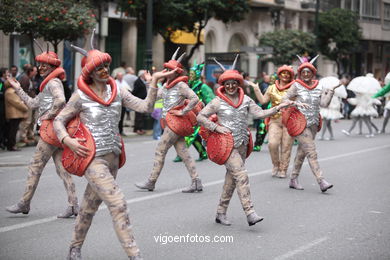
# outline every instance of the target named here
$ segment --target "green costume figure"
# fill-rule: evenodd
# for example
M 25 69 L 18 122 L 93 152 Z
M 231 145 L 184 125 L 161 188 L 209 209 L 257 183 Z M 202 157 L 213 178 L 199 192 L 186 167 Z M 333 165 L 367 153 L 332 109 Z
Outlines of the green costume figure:
M 194 60 L 194 65 L 190 68 L 189 79 L 188 84 L 191 88 L 197 95 L 200 101 L 202 101 L 206 106 L 215 96 L 212 89 L 207 85 L 201 81 L 201 76 L 205 63 L 198 64 Z M 200 161 L 208 159 L 207 153 L 205 148 L 202 144 L 202 140 L 199 134 L 200 126 L 196 125 L 198 126 L 194 126 L 194 132 L 192 135 L 185 137 L 186 147 L 193 145 L 199 154 L 199 158 L 195 161 Z M 183 160 L 177 155 L 173 162 L 180 162 Z

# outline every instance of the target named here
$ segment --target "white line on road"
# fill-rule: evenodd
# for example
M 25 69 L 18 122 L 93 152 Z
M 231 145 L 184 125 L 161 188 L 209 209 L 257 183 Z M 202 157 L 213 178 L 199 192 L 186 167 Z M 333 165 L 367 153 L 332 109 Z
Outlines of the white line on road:
M 2 227 L 0 229 L 0 233 L 2 233 L 19 229 L 32 226 L 49 222 L 53 221 L 57 219 L 57 217 L 49 217 L 38 220 L 27 222 L 20 224 Z M 131 204 L 143 201 L 159 198 L 171 195 L 176 193 L 180 193 L 182 189 L 173 190 L 156 194 L 143 196 L 143 197 L 126 200 L 127 204 Z M 390 145 L 386 145 L 382 146 L 376 147 L 353 152 L 342 154 L 335 156 L 328 157 L 320 159 L 319 162 L 324 161 L 338 159 L 342 157 L 346 157 L 362 153 L 371 152 L 377 150 L 388 148 L 390 147 Z M 248 174 L 250 177 L 263 175 L 271 172 L 271 168 L 267 170 L 265 170 Z M 224 182 L 224 178 L 220 180 L 212 181 L 213 182 L 204 183 L 204 186 L 211 186 L 219 184 Z M 102 210 L 107 208 L 104 204 L 98 210 Z
M 276 260 L 282 260 L 290 258 L 295 255 L 302 253 L 315 246 L 329 239 L 328 237 L 324 237 L 317 239 L 309 243 L 294 250 L 288 252 L 282 255 L 275 258 L 273 259 Z
M 36 225 L 42 224 L 53 221 L 57 219 L 59 219 L 55 216 L 51 217 L 49 217 L 32 221 L 27 222 L 19 224 L 8 226 L 0 228 L 0 233 L 19 229 Z
M 12 183 L 25 182 L 26 180 L 26 178 L 22 178 L 24 179 L 18 179 L 9 181 L 8 183 Z M 44 175 L 46 176 L 42 176 L 41 175 L 40 180 L 42 179 L 51 178 L 55 175 Z
M 20 155 L 15 155 L 11 156 L 2 156 L 1 155 L 0 160 L 6 159 L 10 159 L 10 158 L 14 159 L 15 158 L 19 158 L 23 156 Z

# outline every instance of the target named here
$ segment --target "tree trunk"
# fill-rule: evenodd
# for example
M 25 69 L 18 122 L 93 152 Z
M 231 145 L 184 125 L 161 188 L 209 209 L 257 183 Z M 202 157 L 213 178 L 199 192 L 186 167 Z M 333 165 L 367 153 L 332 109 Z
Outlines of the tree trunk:
M 195 50 L 199 49 L 200 45 L 204 44 L 202 43 L 201 43 L 200 39 L 202 30 L 204 29 L 208 21 L 207 19 L 203 25 L 201 20 L 200 22 L 199 20 L 199 27 L 197 33 L 197 41 L 195 45 L 193 45 L 188 55 L 187 54 L 183 61 L 183 65 L 187 68 L 190 68 L 191 66 L 189 63 L 189 62 L 193 55 L 195 51 Z

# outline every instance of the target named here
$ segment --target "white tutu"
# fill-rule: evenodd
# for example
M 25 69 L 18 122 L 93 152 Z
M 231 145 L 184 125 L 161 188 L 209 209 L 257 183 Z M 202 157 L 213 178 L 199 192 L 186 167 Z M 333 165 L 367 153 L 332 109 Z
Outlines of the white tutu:
M 367 116 L 377 117 L 378 115 L 378 113 L 376 109 L 372 106 L 368 107 L 358 106 L 351 112 L 351 115 L 352 117 Z
M 348 99 L 348 102 L 353 105 L 356 105 L 355 109 L 352 111 L 351 115 L 352 117 L 367 116 L 377 117 L 378 113 L 374 105 L 380 105 L 381 103 L 379 100 L 371 98 L 371 94 L 364 94 L 356 93 L 356 97 Z
M 341 102 L 341 98 L 337 97 L 338 96 L 333 96 L 330 103 L 328 107 L 326 108 L 321 107 L 320 109 L 320 113 L 323 119 L 332 120 L 343 118 L 343 116 L 341 112 L 340 113 Z
M 340 111 L 328 108 L 321 108 L 320 113 L 323 119 L 331 120 L 335 120 L 339 119 L 344 117 Z

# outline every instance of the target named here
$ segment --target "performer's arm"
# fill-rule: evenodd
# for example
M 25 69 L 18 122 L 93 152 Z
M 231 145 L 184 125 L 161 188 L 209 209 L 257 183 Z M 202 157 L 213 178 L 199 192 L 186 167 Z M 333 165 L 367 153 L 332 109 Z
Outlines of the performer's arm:
M 68 122 L 79 114 L 81 110 L 81 106 L 80 97 L 78 93 L 74 93 L 65 107 L 56 117 L 53 123 L 54 129 L 57 136 L 60 141 L 71 149 L 75 153 L 79 156 L 83 157 L 87 156 L 90 150 L 86 147 L 79 143 L 87 140 L 80 138 L 74 138 L 70 137 L 66 130 L 66 126 Z
M 199 124 L 212 131 L 216 131 L 215 130 L 217 127 L 219 125 L 213 122 L 209 119 L 210 116 L 217 113 L 219 109 L 220 105 L 220 102 L 218 98 L 214 98 L 211 102 L 206 105 L 199 113 L 197 117 L 197 120 Z
M 285 100 L 281 103 L 278 105 L 266 110 L 261 109 L 251 98 L 249 107 L 249 111 L 254 117 L 255 118 L 264 118 L 269 117 L 277 113 L 283 108 L 285 108 L 294 105 L 301 106 L 307 108 L 308 106 L 307 104 L 301 103 L 295 101 L 289 100 Z
M 52 106 L 48 112 L 43 115 L 41 119 L 53 119 L 64 107 L 66 103 L 64 93 L 64 89 L 62 83 L 58 80 L 52 80 L 45 86 L 48 87 L 54 99 L 53 105 Z
M 179 88 L 180 93 L 189 100 L 189 102 L 185 108 L 183 108 L 182 113 L 182 115 L 185 115 L 195 107 L 199 101 L 199 99 L 195 92 L 185 83 L 183 82 L 181 82 Z
M 256 97 L 259 103 L 263 104 L 262 105 L 266 104 L 270 102 L 270 97 L 267 90 L 266 93 L 264 95 L 262 94 L 259 86 L 258 83 L 256 84 L 250 81 L 248 81 L 248 83 L 253 89 Z
M 66 126 L 71 119 L 78 115 L 81 110 L 81 106 L 80 97 L 78 93 L 74 92 L 67 104 L 55 118 L 53 122 L 53 126 L 56 134 L 59 140 L 62 142 L 65 137 L 69 136 L 67 130 L 66 131 Z
M 372 97 L 375 98 L 376 98 L 384 96 L 389 92 L 390 92 L 390 83 L 389 83 L 385 86 Z
M 145 99 L 141 99 L 137 97 L 134 96 L 129 92 L 122 89 L 121 90 L 122 103 L 124 107 L 128 108 L 140 113 L 149 113 L 153 112 L 155 100 L 156 100 L 157 92 L 157 88 L 151 86 L 148 91 L 147 97 Z
M 334 94 L 334 90 L 332 89 L 324 89 L 322 92 L 321 96 L 320 105 L 320 106 L 325 108 L 328 107 Z
M 295 98 L 297 95 L 297 89 L 295 85 L 297 83 L 294 83 L 288 90 L 284 96 L 283 97 L 281 102 L 285 101 L 286 100 L 291 100 L 295 99 Z
M 20 83 L 15 79 L 10 77 L 8 77 L 7 80 L 14 89 L 15 89 L 16 93 L 25 104 L 31 109 L 35 109 L 39 107 L 39 98 L 37 95 L 35 98 L 31 98 L 30 96 L 25 93 L 21 87 Z

